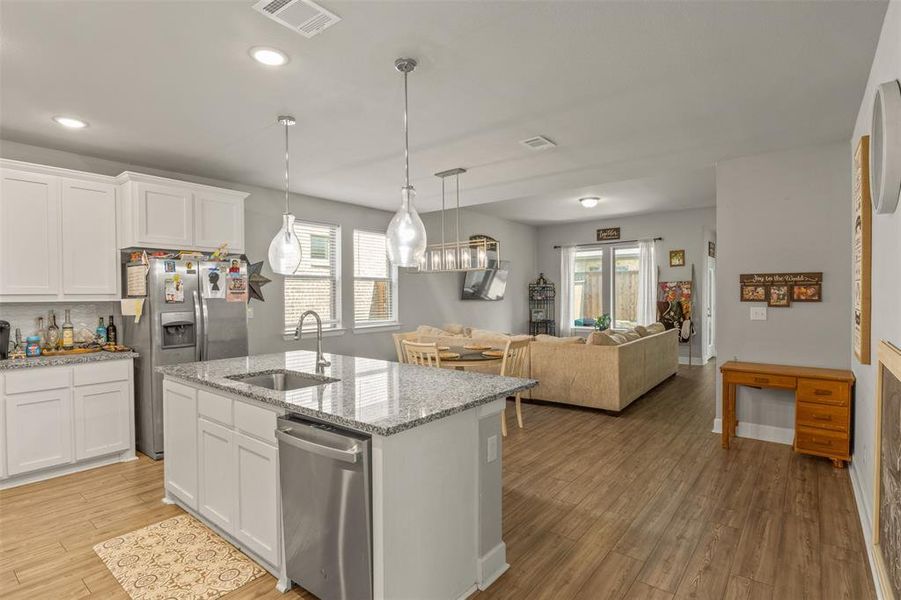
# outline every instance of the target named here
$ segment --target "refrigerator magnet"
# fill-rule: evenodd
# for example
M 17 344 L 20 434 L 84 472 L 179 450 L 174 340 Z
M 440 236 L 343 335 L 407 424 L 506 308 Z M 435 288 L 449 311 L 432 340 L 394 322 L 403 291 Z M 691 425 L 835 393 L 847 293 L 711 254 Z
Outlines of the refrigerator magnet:
M 189 274 L 196 274 L 196 270 L 193 262 L 187 260 L 186 265 L 186 273 Z
M 202 278 L 204 289 L 204 297 L 209 298 L 226 298 L 225 285 L 221 274 L 218 268 L 214 267 L 208 267 Z
M 184 302 L 184 284 L 180 277 L 176 276 L 171 278 L 166 278 L 165 283 L 165 303 L 180 303 Z
M 247 302 L 247 279 L 244 277 L 235 277 L 229 276 L 227 279 L 227 291 L 226 300 L 229 302 Z
M 174 260 L 164 260 L 164 272 L 169 273 L 176 273 L 176 264 Z

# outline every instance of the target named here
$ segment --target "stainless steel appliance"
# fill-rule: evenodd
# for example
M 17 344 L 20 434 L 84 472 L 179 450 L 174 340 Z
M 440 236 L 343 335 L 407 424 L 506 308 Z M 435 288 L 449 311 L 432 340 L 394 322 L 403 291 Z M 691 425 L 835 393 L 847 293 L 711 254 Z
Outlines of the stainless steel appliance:
M 370 437 L 365 435 L 292 415 L 279 419 L 276 433 L 278 440 L 287 574 L 290 579 L 322 600 L 368 600 L 372 599 Z
M 229 269 L 246 278 L 248 264 L 234 257 L 220 262 L 162 259 L 151 259 L 146 279 L 146 296 L 140 321 L 135 323 L 133 317 L 124 317 L 120 328 L 123 342 L 141 354 L 135 362 L 136 445 L 137 449 L 156 460 L 163 456 L 163 377 L 153 369 L 158 366 L 248 355 L 247 302 L 228 302 L 226 298 Z M 127 263 L 123 263 L 123 297 L 128 297 L 127 280 Z
M 0 360 L 7 359 L 9 351 L 10 327 L 10 323 L 4 320 L 0 320 Z

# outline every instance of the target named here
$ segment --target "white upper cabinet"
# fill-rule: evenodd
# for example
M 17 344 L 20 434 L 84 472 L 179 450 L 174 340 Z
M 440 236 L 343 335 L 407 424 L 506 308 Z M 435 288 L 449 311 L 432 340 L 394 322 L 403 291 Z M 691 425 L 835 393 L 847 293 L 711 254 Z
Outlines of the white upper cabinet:
M 244 200 L 248 194 L 236 191 L 127 172 L 118 177 L 121 191 L 119 233 L 120 248 L 137 247 L 174 249 L 213 250 L 228 242 L 230 252 L 239 253 L 244 251 Z
M 118 295 L 118 279 L 119 261 L 116 234 L 116 199 L 115 186 L 110 183 L 86 181 L 65 178 L 61 180 L 62 275 L 63 281 L 63 294 L 67 296 L 86 295 Z
M 0 295 L 28 295 L 57 296 L 59 289 L 59 220 L 60 191 L 59 178 L 44 174 L 3 168 L 0 172 Z

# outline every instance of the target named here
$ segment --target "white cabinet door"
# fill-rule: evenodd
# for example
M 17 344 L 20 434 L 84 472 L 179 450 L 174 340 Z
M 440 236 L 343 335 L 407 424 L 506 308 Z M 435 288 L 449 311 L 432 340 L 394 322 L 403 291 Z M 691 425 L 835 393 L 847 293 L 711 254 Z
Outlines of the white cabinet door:
M 244 198 L 227 195 L 201 191 L 195 193 L 194 247 L 202 249 L 214 249 L 227 242 L 231 253 L 241 253 L 244 249 Z
M 17 295 L 57 295 L 59 287 L 59 181 L 58 177 L 5 169 L 0 172 L 0 294 Z
M 278 501 L 279 478 L 276 448 L 235 431 L 234 436 L 235 460 L 237 480 L 237 503 L 235 515 L 234 536 L 251 550 L 274 566 L 280 566 L 279 522 L 280 518 Z
M 192 388 L 172 382 L 166 381 L 164 385 L 164 457 L 165 481 L 167 491 L 177 496 L 193 509 L 197 510 L 197 408 L 196 391 Z
M 130 399 L 129 388 L 131 382 L 125 381 L 80 386 L 74 389 L 75 445 L 75 456 L 78 461 L 129 449 L 130 445 L 129 403 Z
M 142 244 L 159 245 L 166 248 L 185 248 L 193 246 L 194 209 L 193 204 L 193 194 L 189 189 L 141 182 L 136 182 L 134 188 L 136 199 L 136 212 L 137 242 Z
M 213 422 L 201 418 L 198 422 L 199 476 L 199 513 L 230 534 L 233 532 L 235 493 L 235 483 L 233 439 L 235 435 L 233 431 Z
M 70 387 L 50 390 L 26 392 L 5 396 L 8 469 L 10 476 L 44 468 L 73 462 L 72 433 L 72 396 Z
M 118 295 L 117 274 L 119 262 L 116 234 L 116 204 L 115 187 L 111 184 L 65 179 L 61 181 L 62 264 L 63 295 Z

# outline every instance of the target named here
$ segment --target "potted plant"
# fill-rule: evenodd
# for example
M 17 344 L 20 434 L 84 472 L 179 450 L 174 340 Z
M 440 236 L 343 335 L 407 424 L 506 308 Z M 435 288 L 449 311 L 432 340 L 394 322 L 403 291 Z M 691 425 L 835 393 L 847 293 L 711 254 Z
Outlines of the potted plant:
M 604 313 L 596 318 L 594 326 L 596 330 L 601 331 L 607 330 L 610 326 L 611 321 L 609 313 Z

